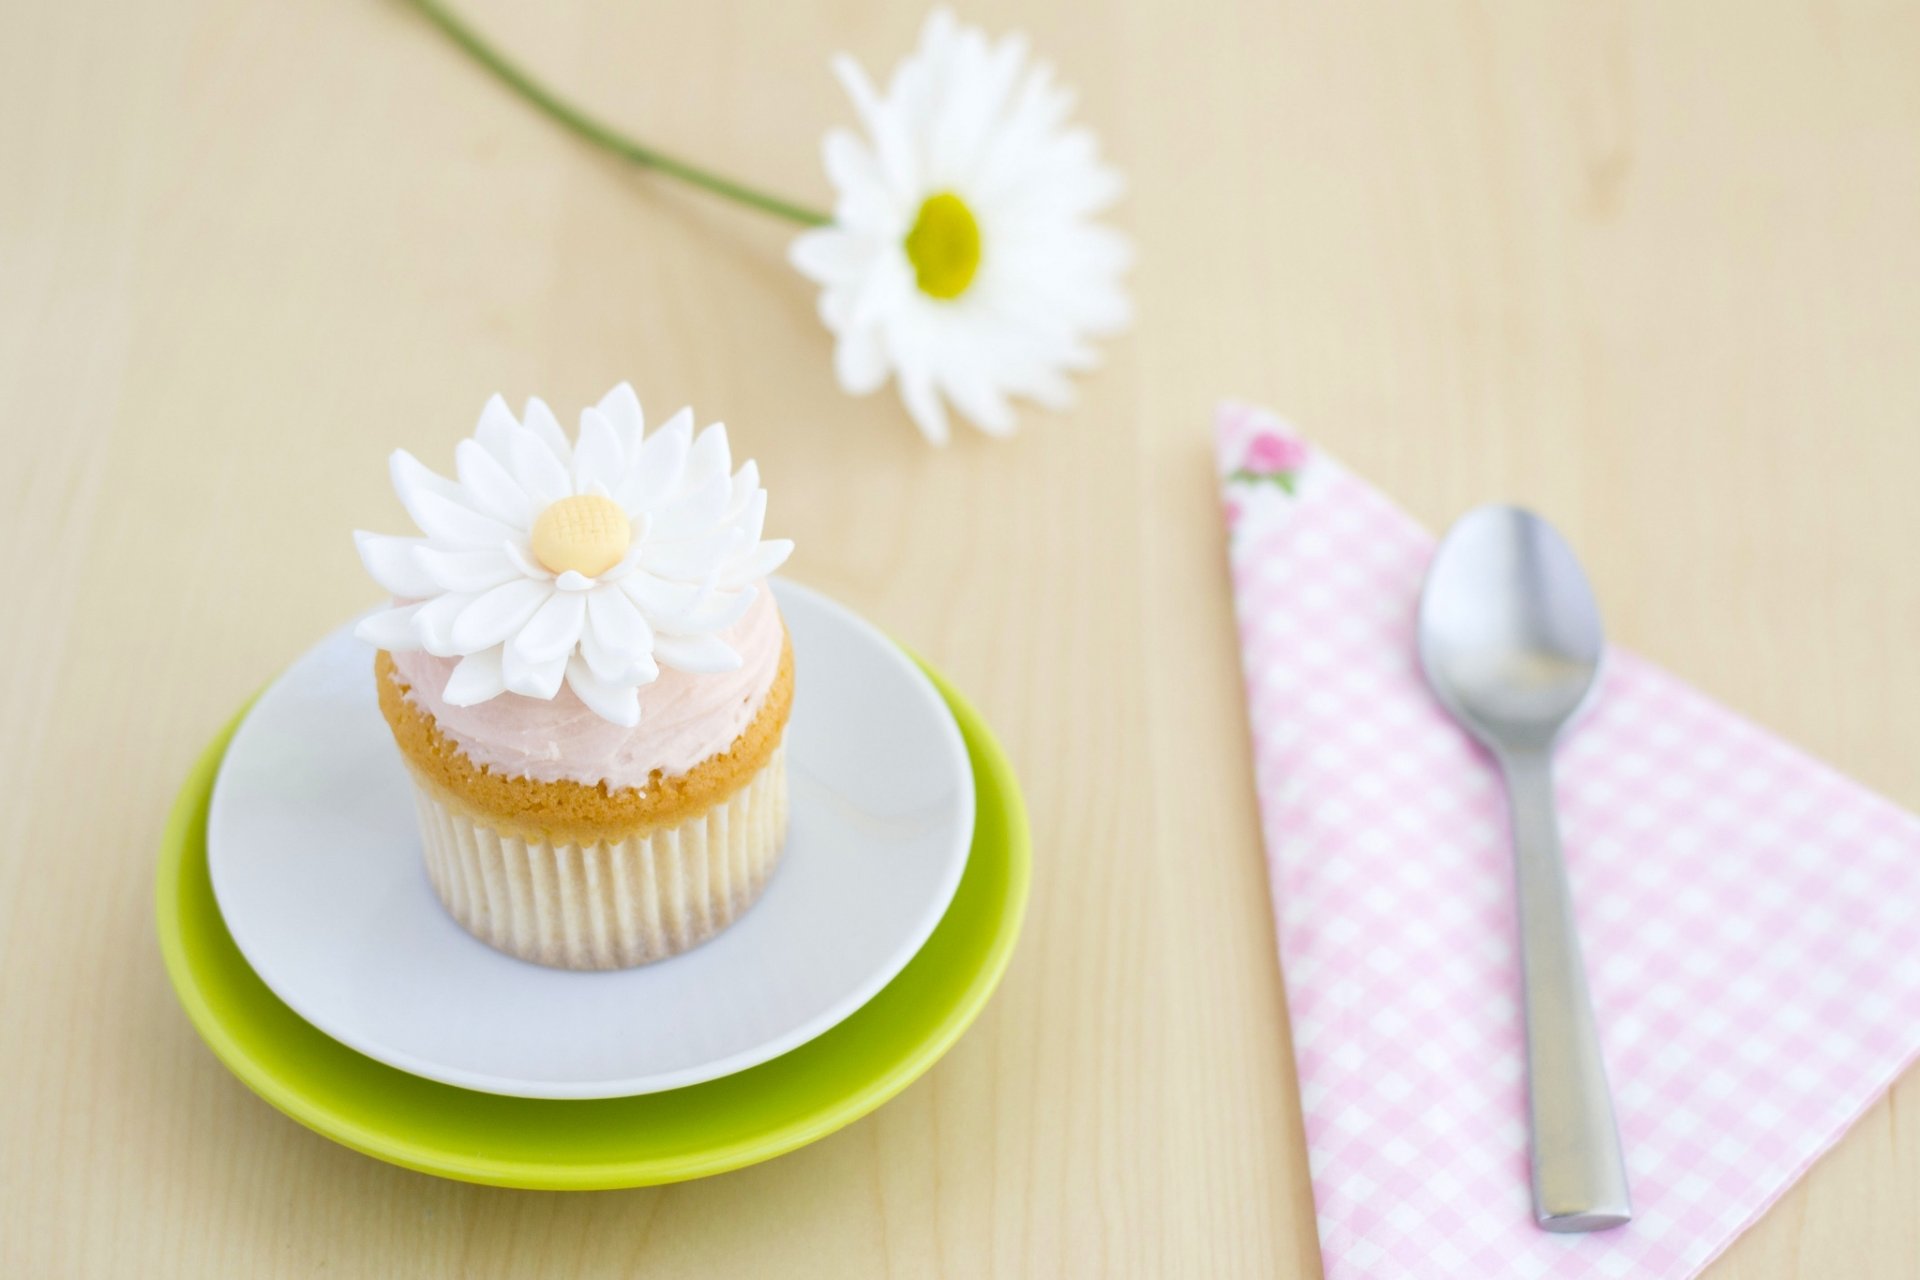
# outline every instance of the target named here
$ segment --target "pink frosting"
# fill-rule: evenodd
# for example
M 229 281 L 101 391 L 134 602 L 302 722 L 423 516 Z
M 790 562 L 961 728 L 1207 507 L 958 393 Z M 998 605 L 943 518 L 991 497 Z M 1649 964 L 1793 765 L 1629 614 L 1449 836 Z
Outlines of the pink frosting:
M 636 728 L 624 728 L 598 717 L 565 687 L 548 702 L 511 693 L 468 707 L 452 707 L 441 696 L 457 659 L 436 657 L 421 651 L 392 653 L 397 675 L 412 687 L 407 697 L 433 717 L 439 729 L 476 765 L 499 774 L 548 781 L 568 780 L 615 789 L 643 787 L 655 770 L 672 777 L 727 749 L 756 716 L 777 674 L 785 632 L 770 592 L 763 583 L 744 618 L 720 635 L 742 657 L 742 667 L 729 673 L 698 675 L 663 668 L 657 680 L 639 690 L 640 718 Z

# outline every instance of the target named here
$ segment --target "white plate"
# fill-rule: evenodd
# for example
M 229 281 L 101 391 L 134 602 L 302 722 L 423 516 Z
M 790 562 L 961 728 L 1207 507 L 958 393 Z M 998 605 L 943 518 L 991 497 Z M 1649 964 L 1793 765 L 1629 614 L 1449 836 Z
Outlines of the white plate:
M 629 971 L 584 973 L 540 967 L 499 953 L 465 933 L 442 908 L 422 867 L 408 780 L 375 698 L 371 649 L 342 627 L 302 657 L 261 696 L 233 738 L 214 789 L 206 839 L 213 888 L 228 927 L 247 961 L 279 998 L 319 1029 L 364 1054 L 419 1076 L 486 1092 L 544 1098 L 603 1098 L 661 1091 L 728 1075 L 779 1055 L 830 1029 L 881 990 L 921 947 L 945 911 L 963 872 L 974 823 L 974 792 L 967 750 L 945 703 L 915 664 L 873 626 L 819 594 L 782 581 L 774 586 L 794 644 L 797 688 L 786 742 L 791 791 L 789 848 L 759 903 L 716 938 L 681 956 Z

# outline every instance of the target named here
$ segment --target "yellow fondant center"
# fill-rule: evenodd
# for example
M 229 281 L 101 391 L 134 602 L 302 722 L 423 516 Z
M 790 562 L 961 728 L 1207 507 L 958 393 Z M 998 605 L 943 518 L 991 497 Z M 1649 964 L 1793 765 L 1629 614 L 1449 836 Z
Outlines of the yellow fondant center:
M 971 283 L 981 262 L 981 238 L 978 224 L 970 209 L 957 195 L 947 192 L 927 197 L 905 239 L 904 248 L 921 291 L 940 300 L 954 300 L 963 294 Z
M 557 574 L 574 571 L 592 578 L 611 569 L 625 557 L 631 544 L 632 530 L 628 517 L 615 501 L 600 495 L 575 495 L 551 504 L 537 518 L 531 531 L 531 547 L 535 557 L 543 567 Z

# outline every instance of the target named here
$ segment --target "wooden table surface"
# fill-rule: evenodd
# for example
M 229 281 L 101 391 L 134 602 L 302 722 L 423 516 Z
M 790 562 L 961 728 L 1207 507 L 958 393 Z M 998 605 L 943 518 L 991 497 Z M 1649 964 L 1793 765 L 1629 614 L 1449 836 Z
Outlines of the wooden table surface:
M 1920 357 L 1920 7 L 1878 3 L 1274 3 L 975 4 L 970 19 L 1030 30 L 1133 185 L 1118 218 L 1138 240 L 1137 321 L 1068 415 L 1027 414 L 1018 439 L 925 447 L 891 395 L 851 402 L 836 390 L 811 290 L 784 263 L 788 228 L 591 155 L 503 93 L 404 8 L 384 0 L 11 4 L 0 26 L 0 1062 L 0 1272 L 10 1276 L 1314 1276 L 1318 1256 L 1254 808 L 1208 440 L 1210 406 L 1229 393 L 1273 404 L 1435 525 L 1480 499 L 1524 499 L 1560 521 L 1589 562 L 1615 636 L 1906 805 L 1920 805 Z M 150 922 L 154 851 L 171 795 L 200 748 L 243 698 L 329 626 L 373 600 L 347 531 L 402 527 L 382 460 L 398 444 L 443 465 L 488 393 L 544 394 L 567 414 L 623 376 L 653 405 L 725 419 L 771 481 L 773 529 L 799 540 L 791 573 L 850 602 L 951 672 L 1003 735 L 1030 798 L 1038 863 L 1026 934 L 995 1002 L 944 1063 L 881 1112 L 793 1156 L 693 1185 L 576 1196 L 474 1188 L 390 1168 L 318 1138 L 249 1094 L 195 1037 L 165 982 Z M 917 5 L 468 1 L 473 19 L 570 92 L 653 140 L 815 203 L 828 200 L 818 138 L 852 114 L 825 68 L 836 48 L 883 68 L 911 44 Z M 1710 1271 L 1716 1279 L 1920 1277 L 1920 1078 L 1909 1077 Z

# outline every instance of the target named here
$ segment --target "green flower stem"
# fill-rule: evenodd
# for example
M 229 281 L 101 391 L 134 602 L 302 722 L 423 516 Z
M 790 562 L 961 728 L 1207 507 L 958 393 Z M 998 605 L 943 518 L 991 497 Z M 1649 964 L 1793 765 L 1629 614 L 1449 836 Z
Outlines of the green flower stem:
M 639 143 L 561 99 L 496 50 L 458 16 L 436 0 L 405 0 L 494 76 L 551 119 L 584 140 L 637 165 L 653 169 L 732 200 L 808 227 L 830 223 L 830 216 L 713 173 Z

